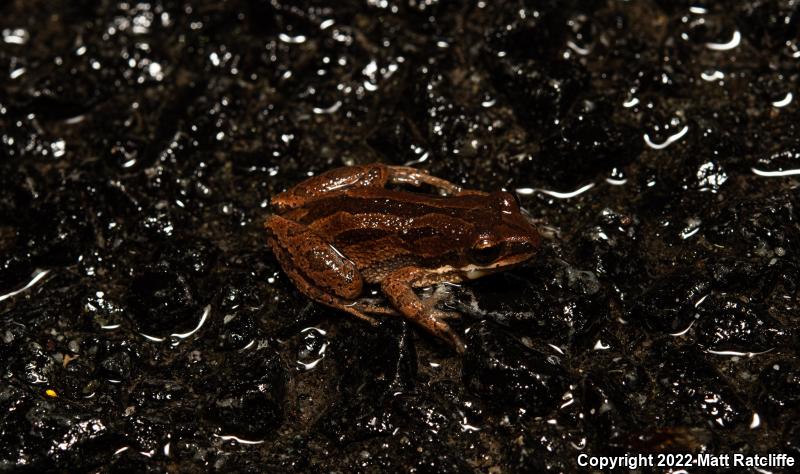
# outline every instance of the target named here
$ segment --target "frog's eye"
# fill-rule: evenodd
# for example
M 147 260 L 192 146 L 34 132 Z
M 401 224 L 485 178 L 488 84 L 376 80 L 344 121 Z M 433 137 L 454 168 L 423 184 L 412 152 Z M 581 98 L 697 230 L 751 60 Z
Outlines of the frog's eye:
M 501 256 L 503 248 L 503 243 L 495 243 L 483 241 L 480 241 L 471 248 L 470 255 L 473 262 L 480 265 L 487 265 L 497 260 Z

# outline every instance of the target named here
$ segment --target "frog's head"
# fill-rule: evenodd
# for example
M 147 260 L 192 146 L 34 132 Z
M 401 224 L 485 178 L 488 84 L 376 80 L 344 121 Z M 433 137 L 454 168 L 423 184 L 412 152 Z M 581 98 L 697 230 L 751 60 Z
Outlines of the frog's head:
M 535 255 L 540 247 L 540 236 L 527 215 L 520 209 L 519 202 L 516 196 L 507 192 L 497 192 L 487 195 L 488 205 L 491 209 L 492 218 L 485 221 L 476 223 L 475 229 L 470 238 L 470 245 L 466 250 L 466 263 L 460 270 L 466 278 L 473 279 L 522 263 Z

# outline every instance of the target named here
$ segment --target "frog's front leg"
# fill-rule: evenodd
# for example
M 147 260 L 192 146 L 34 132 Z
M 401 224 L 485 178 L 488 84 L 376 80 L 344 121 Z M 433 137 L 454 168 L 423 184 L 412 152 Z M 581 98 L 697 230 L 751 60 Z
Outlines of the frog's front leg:
M 332 246 L 308 228 L 295 222 L 276 215 L 268 216 L 265 226 L 268 232 L 268 242 L 284 271 L 302 293 L 318 302 L 347 312 L 372 324 L 376 324 L 374 319 L 364 314 L 352 301 L 361 295 L 364 283 L 360 273 L 353 263 L 343 256 Z
M 458 336 L 443 320 L 452 318 L 454 314 L 441 311 L 419 298 L 413 290 L 415 282 L 424 279 L 426 275 L 423 270 L 412 267 L 404 267 L 386 276 L 381 284 L 382 290 L 393 306 L 399 310 L 405 317 L 419 325 L 431 334 L 448 342 L 460 353 L 464 353 L 464 344 Z

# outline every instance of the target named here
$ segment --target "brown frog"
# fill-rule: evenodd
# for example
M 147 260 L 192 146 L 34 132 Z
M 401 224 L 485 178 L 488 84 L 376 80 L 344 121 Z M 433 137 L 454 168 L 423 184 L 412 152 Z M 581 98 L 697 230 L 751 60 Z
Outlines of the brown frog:
M 375 324 L 370 314 L 401 315 L 463 352 L 465 346 L 445 321 L 460 315 L 435 308 L 437 298 L 420 299 L 413 289 L 443 282 L 455 283 L 506 269 L 529 259 L 536 253 L 540 243 L 539 234 L 520 210 L 516 197 L 506 192 L 489 193 L 464 189 L 454 184 L 411 167 L 372 164 L 338 168 L 311 178 L 275 196 L 271 201 L 277 213 L 268 217 L 265 223 L 269 244 L 283 269 L 299 290 L 312 299 Z M 378 285 L 392 306 L 376 304 L 364 296 L 367 284 Z M 439 191 L 440 196 L 387 188 L 388 184 L 415 187 L 427 185 Z

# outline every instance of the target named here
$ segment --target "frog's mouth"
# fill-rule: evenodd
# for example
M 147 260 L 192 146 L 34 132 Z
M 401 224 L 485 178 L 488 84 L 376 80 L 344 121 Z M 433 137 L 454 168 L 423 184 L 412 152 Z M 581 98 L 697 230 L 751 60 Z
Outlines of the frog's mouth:
M 469 265 L 465 267 L 460 270 L 463 276 L 471 280 L 477 279 L 496 272 L 503 269 L 507 268 L 509 265 L 506 263 L 500 263 L 502 264 L 491 265 L 482 267 L 474 265 Z
M 465 266 L 460 269 L 461 274 L 466 278 L 472 280 L 480 278 L 493 273 L 513 267 L 529 259 L 531 256 L 522 254 L 515 257 L 509 257 L 501 260 L 493 264 L 482 266 L 473 264 Z
M 464 270 L 464 275 L 469 279 L 477 279 L 482 277 L 492 272 L 489 270 L 476 268 L 474 269 Z

